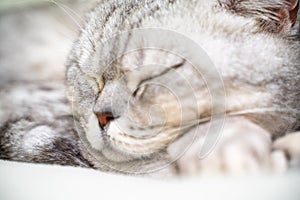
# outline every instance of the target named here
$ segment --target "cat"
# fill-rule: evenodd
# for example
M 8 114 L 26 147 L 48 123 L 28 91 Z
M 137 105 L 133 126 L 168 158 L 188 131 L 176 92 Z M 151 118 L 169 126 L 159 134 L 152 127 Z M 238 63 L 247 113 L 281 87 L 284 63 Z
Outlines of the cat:
M 158 0 L 149 1 L 109 0 L 98 4 L 87 16 L 87 21 L 68 58 L 66 73 L 68 97 L 71 107 L 68 107 L 63 95 L 55 96 L 55 102 L 65 102 L 62 107 L 38 102 L 46 102 L 48 97 L 44 97 L 36 102 L 40 114 L 34 115 L 29 101 L 25 106 L 26 114 L 6 120 L 1 127 L 0 148 L 0 159 L 90 167 L 104 171 L 134 174 L 150 173 L 165 176 L 170 175 L 203 173 L 225 171 L 234 173 L 267 169 L 287 169 L 287 152 L 295 152 L 286 145 L 278 144 L 284 135 L 293 133 L 299 130 L 300 48 L 299 22 L 296 17 L 299 6 L 298 0 L 285 1 L 281 0 L 214 0 L 210 1 Z M 147 37 L 154 38 L 161 44 L 173 42 L 166 50 L 147 48 Z M 188 49 L 184 56 L 172 53 L 180 50 L 189 41 L 197 45 L 192 49 Z M 187 57 L 195 53 L 197 59 L 205 65 L 197 69 Z M 49 83 L 46 91 L 55 92 L 62 89 Z M 215 127 L 219 127 L 219 132 L 209 133 Z M 129 51 L 131 44 L 135 45 L 135 51 Z M 220 106 L 216 111 L 214 101 Z M 215 66 L 216 73 L 210 74 Z M 38 86 L 35 90 L 45 90 Z M 299 134 L 294 133 L 295 137 L 299 139 Z M 209 147 L 201 154 L 204 147 Z

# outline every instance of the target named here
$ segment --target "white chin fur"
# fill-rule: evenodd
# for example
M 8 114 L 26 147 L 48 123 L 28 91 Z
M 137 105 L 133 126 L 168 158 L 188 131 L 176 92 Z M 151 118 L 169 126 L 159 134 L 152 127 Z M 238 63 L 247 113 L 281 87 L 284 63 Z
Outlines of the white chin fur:
M 93 148 L 100 151 L 104 148 L 104 143 L 101 131 L 99 127 L 97 118 L 95 116 L 91 115 L 88 121 L 86 132 L 86 137 L 88 141 L 92 148 Z
M 109 147 L 105 145 L 104 141 L 98 122 L 97 118 L 92 115 L 91 115 L 88 121 L 86 132 L 86 139 L 88 140 L 90 147 L 101 152 L 106 158 L 107 159 L 116 162 L 122 162 L 131 160 L 135 157 L 133 156 L 127 155 L 126 152 L 121 151 L 118 147 L 111 143 L 110 143 Z M 120 130 L 116 130 L 117 127 L 113 126 L 111 126 L 113 123 L 108 127 L 108 130 L 107 135 L 112 134 L 112 135 L 116 134 L 121 131 Z

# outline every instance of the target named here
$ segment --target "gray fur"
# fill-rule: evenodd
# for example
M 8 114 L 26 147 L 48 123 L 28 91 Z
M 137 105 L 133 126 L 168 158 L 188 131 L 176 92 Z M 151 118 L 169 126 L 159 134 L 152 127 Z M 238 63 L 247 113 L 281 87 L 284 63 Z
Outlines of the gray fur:
M 0 158 L 13 160 L 87 166 L 107 171 L 116 171 L 141 173 L 171 162 L 172 153 L 167 147 L 172 145 L 168 143 L 161 145 L 149 143 L 155 147 L 139 146 L 139 141 L 117 145 L 105 144 L 106 140 L 123 139 L 110 137 L 107 130 L 102 130 L 96 122 L 95 112 L 115 109 L 121 124 L 123 119 L 128 126 L 123 110 L 131 93 L 129 85 L 130 78 L 122 82 L 119 96 L 113 96 L 113 89 L 116 85 L 118 78 L 125 74 L 124 69 L 125 58 L 108 70 L 104 71 L 111 55 L 124 50 L 123 46 L 118 46 L 118 40 L 109 52 L 102 52 L 100 48 L 102 43 L 113 35 L 136 28 L 155 27 L 165 28 L 179 32 L 192 39 L 200 45 L 214 62 L 223 77 L 228 98 L 227 113 L 259 108 L 273 108 L 275 112 L 251 113 L 245 113 L 240 121 L 255 131 L 269 134 L 272 139 L 296 131 L 299 127 L 300 115 L 299 90 L 300 72 L 299 67 L 300 59 L 299 20 L 293 27 L 288 19 L 280 20 L 275 11 L 279 9 L 285 9 L 289 6 L 285 1 L 277 0 L 258 1 L 242 0 L 214 0 L 210 1 L 160 0 L 139 1 L 131 0 L 109 0 L 98 4 L 88 15 L 86 24 L 79 37 L 75 42 L 68 58 L 66 73 L 68 96 L 72 106 L 71 110 L 64 101 L 61 105 L 64 109 L 58 110 L 46 103 L 50 97 L 39 98 L 36 105 L 50 113 L 50 117 L 36 112 L 37 108 L 31 109 L 31 103 L 25 104 L 23 113 L 31 113 L 29 117 L 24 114 L 17 118 L 13 117 L 8 118 L 1 128 L 0 147 Z M 35 128 L 41 126 L 45 132 L 54 133 L 53 140 L 50 146 L 36 147 L 37 154 L 30 154 L 22 149 L 22 139 Z M 148 87 L 132 109 L 135 117 L 142 121 L 146 105 L 165 95 L 168 100 L 166 92 L 155 87 Z M 101 158 L 96 158 L 84 148 L 82 142 L 83 138 L 79 140 L 77 134 L 81 137 L 90 137 L 96 150 L 100 150 Z M 203 80 L 193 73 L 190 78 L 194 87 L 199 90 L 199 100 L 207 98 L 208 92 L 197 85 Z M 143 63 L 147 58 L 147 52 L 141 52 L 142 57 L 128 58 L 131 63 Z M 176 70 L 183 74 L 191 72 L 191 66 L 185 63 Z M 173 173 L 181 167 L 174 165 L 165 168 L 166 173 Z M 167 63 L 173 65 L 179 64 L 177 59 L 166 57 Z M 205 115 L 211 108 L 205 104 L 201 111 L 200 116 Z M 53 103 L 57 105 L 64 99 L 64 95 L 60 95 Z M 156 110 L 155 122 L 160 123 L 161 114 Z M 163 83 L 168 83 L 169 79 L 162 76 L 157 79 Z M 153 128 L 146 127 L 141 131 L 145 134 Z M 76 120 L 76 124 L 80 124 L 80 128 L 74 129 L 74 125 L 72 120 Z M 163 54 L 155 55 L 153 59 L 159 60 Z M 108 105 L 111 101 L 115 102 L 113 109 Z M 183 87 L 181 83 L 175 83 L 175 87 Z M 240 120 L 232 120 L 233 125 Z M 73 111 L 75 119 L 70 118 Z M 189 116 L 193 121 L 197 117 Z M 130 142 L 133 137 L 126 137 Z M 65 121 L 60 118 L 66 115 Z M 131 129 L 139 129 L 133 125 Z M 34 91 L 40 91 L 34 86 Z M 17 140 L 14 135 L 20 135 Z M 60 90 L 63 86 L 54 89 Z M 95 131 L 89 135 L 90 130 Z M 25 93 L 29 89 L 25 87 Z

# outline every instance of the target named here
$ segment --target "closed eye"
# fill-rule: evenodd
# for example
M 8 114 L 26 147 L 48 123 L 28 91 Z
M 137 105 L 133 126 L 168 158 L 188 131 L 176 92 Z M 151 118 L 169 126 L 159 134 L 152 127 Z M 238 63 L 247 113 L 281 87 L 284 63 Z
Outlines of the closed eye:
M 95 95 L 97 95 L 102 91 L 105 84 L 105 83 L 102 77 L 98 78 L 92 76 L 86 75 L 86 78 L 85 78 L 87 81 L 90 87 L 92 87 L 93 90 Z
M 136 87 L 138 88 L 133 92 L 133 96 L 135 97 L 142 98 L 142 96 L 147 87 L 147 85 L 143 85 L 145 86 Z
M 103 78 L 101 77 L 97 79 L 97 80 L 99 91 L 102 91 L 104 87 L 105 83 Z
M 141 80 L 137 86 L 136 90 L 133 92 L 133 96 L 135 97 L 140 95 L 145 91 L 146 87 L 146 85 L 142 85 L 146 82 L 151 80 L 162 76 L 166 74 L 172 70 L 177 69 L 185 64 L 186 61 L 184 59 L 182 62 L 172 66 L 166 69 L 158 74 L 154 75 L 142 80 L 142 82 Z

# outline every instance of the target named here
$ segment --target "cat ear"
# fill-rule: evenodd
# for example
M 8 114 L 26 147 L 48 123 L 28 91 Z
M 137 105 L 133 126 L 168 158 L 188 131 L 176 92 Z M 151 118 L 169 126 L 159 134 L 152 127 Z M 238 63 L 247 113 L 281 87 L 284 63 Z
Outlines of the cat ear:
M 297 20 L 297 16 L 299 9 L 299 0 L 291 0 L 287 1 L 289 2 L 288 10 L 289 14 L 289 17 L 292 24 L 293 25 L 295 24 Z
M 285 33 L 290 31 L 295 24 L 297 20 L 297 16 L 299 8 L 299 0 L 239 0 L 218 0 L 219 5 L 229 11 L 236 14 L 241 16 L 254 18 L 258 23 L 261 29 L 265 31 L 276 33 Z
M 285 32 L 290 30 L 295 24 L 297 20 L 297 16 L 299 8 L 299 0 L 284 0 L 285 6 L 280 9 L 274 11 L 276 12 L 278 17 L 277 19 L 277 23 L 274 24 L 277 25 L 277 32 Z

